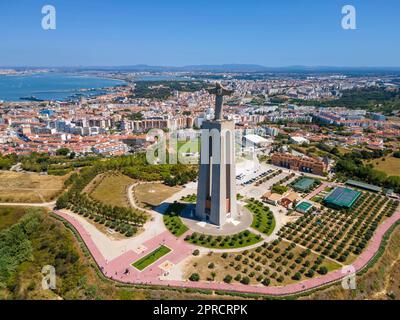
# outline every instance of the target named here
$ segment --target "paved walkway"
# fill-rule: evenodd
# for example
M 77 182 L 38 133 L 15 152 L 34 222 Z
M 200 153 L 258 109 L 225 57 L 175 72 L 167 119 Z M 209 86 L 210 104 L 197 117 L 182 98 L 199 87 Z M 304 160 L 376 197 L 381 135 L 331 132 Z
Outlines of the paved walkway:
M 203 253 L 211 251 L 218 253 L 227 251 L 196 247 L 184 241 L 185 235 L 177 238 L 167 231 L 163 222 L 162 214 L 166 209 L 168 205 L 162 205 L 154 211 L 146 210 L 153 217 L 145 226 L 145 231 L 133 238 L 121 240 L 112 240 L 84 218 L 67 210 L 54 211 L 54 213 L 66 220 L 78 231 L 93 257 L 105 276 L 121 282 L 135 284 L 146 284 L 179 287 L 229 291 L 271 295 L 290 295 L 320 287 L 339 280 L 346 276 L 340 269 L 323 276 L 319 276 L 302 282 L 281 287 L 248 286 L 236 283 L 232 284 L 209 282 L 194 282 L 179 280 L 167 280 L 168 276 L 175 279 L 174 274 L 182 274 L 175 269 L 180 269 L 186 259 L 190 259 L 193 250 L 197 248 Z M 383 238 L 385 234 L 393 224 L 400 220 L 400 211 L 385 220 L 378 228 L 367 248 L 351 265 L 358 271 L 365 267 L 378 251 Z M 165 245 L 172 251 L 142 271 L 137 270 L 131 264 L 142 257 L 157 249 L 161 245 Z M 53 208 L 55 202 L 34 204 L 22 203 L 0 203 L 0 206 L 28 206 Z M 172 262 L 176 267 L 167 272 L 160 268 L 162 264 L 167 261 Z M 133 185 L 128 189 L 129 199 L 133 207 L 137 207 L 131 195 Z M 241 251 L 245 248 L 229 249 L 228 252 Z M 179 196 L 175 195 L 164 203 L 167 203 L 174 200 Z M 264 240 L 272 240 L 275 235 L 269 237 L 263 236 Z M 256 244 L 247 248 L 257 247 L 261 244 Z M 189 189 L 181 193 L 190 193 Z M 278 220 L 278 224 L 285 222 Z M 280 214 L 275 212 L 275 216 Z
M 249 228 L 253 221 L 253 216 L 251 212 L 242 206 L 238 204 L 238 216 L 233 219 L 228 219 L 226 223 L 221 227 L 215 226 L 217 225 L 207 224 L 203 221 L 194 217 L 195 204 L 188 204 L 185 209 L 181 212 L 180 216 L 182 221 L 192 232 L 203 233 L 208 235 L 219 236 L 230 235 L 239 233 Z
M 326 189 L 326 188 L 331 187 L 335 184 L 331 183 L 329 183 L 323 182 L 320 186 L 305 197 L 306 200 L 310 200 L 320 193 Z
M 40 203 L 0 203 L 0 206 L 16 206 L 33 207 L 41 207 L 52 208 L 55 206 L 56 202 L 57 201 L 52 201 L 54 202 Z
M 285 295 L 294 294 L 323 286 L 330 283 L 338 281 L 346 276 L 341 270 L 337 270 L 326 275 L 303 281 L 303 282 L 280 287 L 248 286 L 240 284 L 231 284 L 208 282 L 196 282 L 172 280 L 162 280 L 167 275 L 159 266 L 167 260 L 175 264 L 179 263 L 189 256 L 195 247 L 185 242 L 183 237 L 177 238 L 166 231 L 143 243 L 146 250 L 140 253 L 130 250 L 109 261 L 103 256 L 90 235 L 81 224 L 78 220 L 63 212 L 57 211 L 54 212 L 72 224 L 80 234 L 103 273 L 109 278 L 126 283 L 137 284 L 146 284 L 179 287 L 204 289 L 272 295 Z M 379 226 L 368 247 L 357 259 L 352 265 L 358 271 L 365 267 L 378 251 L 383 238 L 385 234 L 393 224 L 400 220 L 400 212 L 398 212 L 386 220 Z M 130 266 L 133 262 L 154 250 L 161 245 L 165 245 L 172 249 L 172 252 L 163 257 L 141 272 Z

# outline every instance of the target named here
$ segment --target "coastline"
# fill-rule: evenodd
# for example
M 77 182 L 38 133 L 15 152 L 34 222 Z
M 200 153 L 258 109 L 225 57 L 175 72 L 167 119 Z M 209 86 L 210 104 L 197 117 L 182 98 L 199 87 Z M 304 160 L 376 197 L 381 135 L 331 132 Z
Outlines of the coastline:
M 81 95 L 87 98 L 94 98 L 106 94 L 109 89 L 114 89 L 119 87 L 128 85 L 128 81 L 110 76 L 85 73 L 67 72 L 55 72 L 49 71 L 47 72 L 39 72 L 8 74 L 0 74 L 0 83 L 3 79 L 3 84 L 9 79 L 14 82 L 2 89 L 0 93 L 0 100 L 4 103 L 16 103 L 25 101 L 58 101 L 63 102 L 74 101 L 77 99 L 74 95 Z M 85 96 L 84 92 L 90 92 L 94 94 Z M 27 85 L 23 82 L 32 82 Z M 22 99 L 28 97 L 33 99 Z

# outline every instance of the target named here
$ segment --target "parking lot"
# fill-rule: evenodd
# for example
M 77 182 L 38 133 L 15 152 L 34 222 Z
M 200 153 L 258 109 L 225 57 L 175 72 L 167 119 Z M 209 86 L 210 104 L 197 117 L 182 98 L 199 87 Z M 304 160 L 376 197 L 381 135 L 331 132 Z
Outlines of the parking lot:
M 246 197 L 260 199 L 272 186 L 274 184 L 278 182 L 288 176 L 290 174 L 287 172 L 283 172 L 270 179 L 259 185 L 255 185 L 256 181 L 270 175 L 277 170 L 269 168 L 264 168 L 264 172 L 268 173 L 258 178 L 258 176 L 261 176 L 261 172 L 253 177 L 248 179 L 245 183 L 238 185 L 238 193 Z
M 245 186 L 250 185 L 257 182 L 259 180 L 273 173 L 274 170 L 270 169 L 260 168 L 261 169 L 257 170 L 250 174 L 245 175 L 244 173 L 240 174 L 236 177 L 237 183 L 241 185 L 241 186 Z

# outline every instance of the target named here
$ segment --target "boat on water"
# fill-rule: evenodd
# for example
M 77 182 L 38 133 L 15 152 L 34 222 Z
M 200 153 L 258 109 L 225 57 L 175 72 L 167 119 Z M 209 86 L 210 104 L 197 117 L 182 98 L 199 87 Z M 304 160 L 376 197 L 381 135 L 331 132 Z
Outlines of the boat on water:
M 34 96 L 29 96 L 27 97 L 21 97 L 20 100 L 29 101 L 40 102 L 44 101 L 44 100 L 37 98 Z

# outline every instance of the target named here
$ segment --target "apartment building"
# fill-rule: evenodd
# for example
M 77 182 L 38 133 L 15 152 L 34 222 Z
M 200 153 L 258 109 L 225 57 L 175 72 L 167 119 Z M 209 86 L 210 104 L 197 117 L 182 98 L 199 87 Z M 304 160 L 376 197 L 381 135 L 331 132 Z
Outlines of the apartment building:
M 271 159 L 272 164 L 277 166 L 282 167 L 289 169 L 317 175 L 323 176 L 327 168 L 327 164 L 318 159 L 306 157 L 300 157 L 287 153 L 274 153 Z

